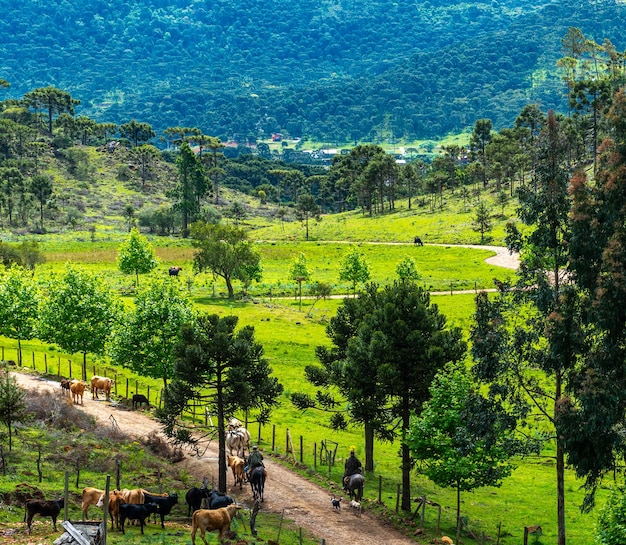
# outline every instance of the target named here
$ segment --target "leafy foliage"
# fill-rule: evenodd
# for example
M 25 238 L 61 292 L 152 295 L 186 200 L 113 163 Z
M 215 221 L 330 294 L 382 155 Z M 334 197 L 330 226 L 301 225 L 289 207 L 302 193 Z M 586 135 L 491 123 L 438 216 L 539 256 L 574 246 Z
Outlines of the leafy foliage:
M 150 272 L 157 267 L 158 261 L 155 256 L 153 248 L 145 236 L 141 235 L 138 229 L 133 228 L 126 242 L 120 246 L 117 258 L 118 267 L 123 274 L 135 274 L 136 278 L 136 288 L 139 284 L 139 274 L 145 274 Z

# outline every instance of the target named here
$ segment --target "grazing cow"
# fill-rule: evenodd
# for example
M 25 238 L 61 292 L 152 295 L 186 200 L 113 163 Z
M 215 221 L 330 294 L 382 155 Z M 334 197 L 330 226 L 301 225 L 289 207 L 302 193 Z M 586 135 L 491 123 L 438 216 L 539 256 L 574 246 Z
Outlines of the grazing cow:
M 177 266 L 173 266 L 169 268 L 169 276 L 178 276 L 179 272 L 182 271 L 182 267 Z
M 208 499 L 209 509 L 216 509 L 228 506 L 236 502 L 233 498 L 222 493 L 216 490 L 212 490 L 209 494 Z
M 230 454 L 232 455 L 234 449 L 237 456 L 244 457 L 246 448 L 249 450 L 250 434 L 248 430 L 244 427 L 240 427 L 226 432 L 226 445 L 228 446 Z
M 151 513 L 158 513 L 159 506 L 155 503 L 135 504 L 122 503 L 119 507 L 120 527 L 123 535 L 125 532 L 124 528 L 126 520 L 139 520 L 142 535 L 144 532 L 145 520 Z
M 70 389 L 70 382 L 72 382 L 68 379 L 61 379 L 60 384 L 63 394 L 67 396 L 68 398 L 71 394 Z
M 86 384 L 84 382 L 76 380 L 72 380 L 70 383 L 70 392 L 71 392 L 74 404 L 79 404 L 79 397 L 80 399 L 80 404 L 83 405 L 83 398 L 84 392 L 86 388 Z
M 188 505 L 188 517 L 195 511 L 201 508 L 203 499 L 206 498 L 208 499 L 211 492 L 206 486 L 200 487 L 202 488 L 194 487 L 188 490 L 186 494 L 186 502 Z
M 164 529 L 164 516 L 170 514 L 172 507 L 178 503 L 178 497 L 175 493 L 170 495 L 162 496 L 153 495 L 149 493 L 144 492 L 145 503 L 155 503 L 158 507 L 158 511 L 157 511 L 160 516 L 162 528 Z
M 417 235 L 414 239 L 414 244 L 416 245 L 423 246 L 423 243 L 420 237 L 418 236 Z
M 35 515 L 39 515 L 45 517 L 50 516 L 53 523 L 54 531 L 56 531 L 56 524 L 57 518 L 61 510 L 64 506 L 64 499 L 62 498 L 58 500 L 28 500 L 25 504 L 25 515 L 24 520 L 27 524 L 29 534 L 32 530 L 31 526 L 32 520 Z
M 200 536 L 205 545 L 208 545 L 204 533 L 219 530 L 219 538 L 221 541 L 229 530 L 230 532 L 230 525 L 232 520 L 236 514 L 238 509 L 242 509 L 240 505 L 232 504 L 227 507 L 216 509 L 201 509 L 194 512 L 192 519 L 192 528 L 191 533 L 192 545 L 195 545 L 196 530 L 200 530 Z
M 150 404 L 148 399 L 145 395 L 141 394 L 134 394 L 132 398 L 132 405 L 133 409 L 136 409 L 138 405 L 139 406 L 145 403 L 146 404 L 150 407 Z
M 235 482 L 235 486 L 239 483 L 241 491 L 242 487 L 245 478 L 245 471 L 244 467 L 245 463 L 243 459 L 238 456 L 227 454 L 227 465 L 231 468 Z
M 87 487 L 83 489 L 82 496 L 82 503 L 81 507 L 83 515 L 83 519 L 87 520 L 88 516 L 88 512 L 89 506 L 94 505 L 98 507 L 102 507 L 103 505 L 105 491 L 95 488 L 91 487 Z
M 98 394 L 98 390 L 101 390 L 106 396 L 106 401 L 110 400 L 110 396 L 113 380 L 109 378 L 95 375 L 91 379 L 91 387 L 92 399 L 99 399 Z

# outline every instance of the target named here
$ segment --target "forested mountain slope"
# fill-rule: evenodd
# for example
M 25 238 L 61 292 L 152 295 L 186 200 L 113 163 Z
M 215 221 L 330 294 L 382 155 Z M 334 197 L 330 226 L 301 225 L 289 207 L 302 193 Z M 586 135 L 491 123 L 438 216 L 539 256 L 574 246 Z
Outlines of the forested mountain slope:
M 554 62 L 561 56 L 561 39 L 572 25 L 600 43 L 608 37 L 620 51 L 626 45 L 626 6 L 613 0 L 588 2 L 569 0 L 537 3 L 511 0 L 481 2 L 357 0 L 298 1 L 172 0 L 85 0 L 81 2 L 32 0 L 22 3 L 0 0 L 0 76 L 12 84 L 5 96 L 19 97 L 36 87 L 51 85 L 64 89 L 83 102 L 77 111 L 102 121 L 125 122 L 132 118 L 151 123 L 158 130 L 170 126 L 196 126 L 223 139 L 263 138 L 276 131 L 329 142 L 432 137 L 471 126 L 479 118 L 490 118 L 496 128 L 510 125 L 525 103 L 538 102 L 542 108 L 565 109 L 564 87 Z

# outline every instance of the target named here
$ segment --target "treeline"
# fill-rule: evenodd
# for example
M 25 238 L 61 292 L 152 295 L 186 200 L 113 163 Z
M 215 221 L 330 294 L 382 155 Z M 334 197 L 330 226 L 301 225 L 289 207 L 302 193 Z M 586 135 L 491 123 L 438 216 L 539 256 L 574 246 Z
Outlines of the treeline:
M 626 12 L 619 2 L 547 2 L 537 6 L 516 0 L 464 4 L 440 2 L 392 3 L 386 1 L 323 3 L 308 0 L 299 3 L 220 0 L 211 3 L 124 1 L 112 3 L 90 0 L 77 5 L 70 2 L 17 4 L 0 0 L 2 36 L 0 76 L 13 79 L 15 98 L 31 89 L 52 85 L 66 90 L 82 101 L 77 111 L 96 120 L 121 124 L 133 117 L 149 123 L 159 132 L 172 125 L 194 126 L 223 140 L 254 141 L 278 132 L 295 137 L 308 137 L 321 142 L 381 142 L 393 138 L 422 139 L 471 128 L 474 119 L 490 118 L 497 129 L 510 125 L 526 102 L 539 103 L 544 110 L 562 107 L 563 84 L 554 62 L 561 56 L 559 39 L 570 26 L 581 26 L 584 33 L 619 40 L 626 22 Z
M 534 103 L 523 105 L 512 126 L 496 131 L 490 118 L 475 120 L 469 146 L 446 145 L 434 160 L 399 160 L 374 144 L 360 144 L 333 157 L 330 165 L 288 163 L 284 159 L 297 160 L 305 154 L 285 146 L 281 152 L 271 151 L 267 143 L 237 149 L 235 155 L 218 137 L 206 135 L 197 127 L 172 126 L 159 133 L 147 122 L 133 120 L 120 124 L 100 123 L 84 115 L 74 115 L 79 101 L 63 90 L 48 87 L 31 90 L 20 99 L 9 99 L 0 103 L 0 220 L 9 227 L 25 227 L 42 232 L 46 219 L 73 226 L 80 221 L 80 206 L 65 194 L 64 202 L 55 189 L 49 166 L 55 161 L 63 166 L 63 176 L 88 184 L 95 181 L 96 170 L 85 150 L 75 145 L 97 145 L 104 154 L 111 154 L 118 167 L 113 176 L 132 186 L 139 195 L 158 195 L 161 202 L 137 206 L 130 202 L 116 214 L 125 217 L 131 227 L 138 218 L 142 226 L 160 234 L 187 233 L 189 224 L 197 220 L 216 222 L 226 213 L 239 222 L 248 212 L 242 203 L 231 202 L 226 210 L 220 188 L 229 187 L 250 195 L 264 205 L 275 204 L 274 213 L 305 221 L 320 214 L 358 208 L 370 215 L 395 209 L 396 199 L 408 199 L 408 206 L 429 205 L 433 210 L 444 205 L 444 191 L 461 191 L 464 199 L 491 186 L 502 204 L 535 179 L 536 140 L 546 123 L 546 112 Z M 563 70 L 568 114 L 557 115 L 567 137 L 568 159 L 572 168 L 592 162 L 595 171 L 598 145 L 607 133 L 606 113 L 612 105 L 614 93 L 626 82 L 624 56 L 607 38 L 601 44 L 585 36 L 580 29 L 572 26 L 560 41 L 565 55 L 557 61 Z

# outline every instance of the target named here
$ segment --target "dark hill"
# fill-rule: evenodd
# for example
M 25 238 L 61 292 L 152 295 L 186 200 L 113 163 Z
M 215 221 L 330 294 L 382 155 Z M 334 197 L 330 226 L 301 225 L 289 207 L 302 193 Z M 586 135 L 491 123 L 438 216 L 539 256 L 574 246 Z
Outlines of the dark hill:
M 78 111 L 102 121 L 125 122 L 133 118 L 151 123 L 158 131 L 169 126 L 196 126 L 223 139 L 263 138 L 274 132 L 311 136 L 320 141 L 377 140 L 392 137 L 430 137 L 470 127 L 477 118 L 491 118 L 496 128 L 511 124 L 525 103 L 538 101 L 542 107 L 564 109 L 563 87 L 554 63 L 560 55 L 560 40 L 570 26 L 580 27 L 584 34 L 601 43 L 607 37 L 622 51 L 626 42 L 626 8 L 614 1 L 576 2 L 572 0 L 536 3 L 513 0 L 466 3 L 439 0 L 398 2 L 386 0 L 264 1 L 202 0 L 96 0 L 47 2 L 36 0 L 22 3 L 0 0 L 0 77 L 12 83 L 8 95 L 18 97 L 36 87 L 53 85 L 68 91 L 83 102 Z

